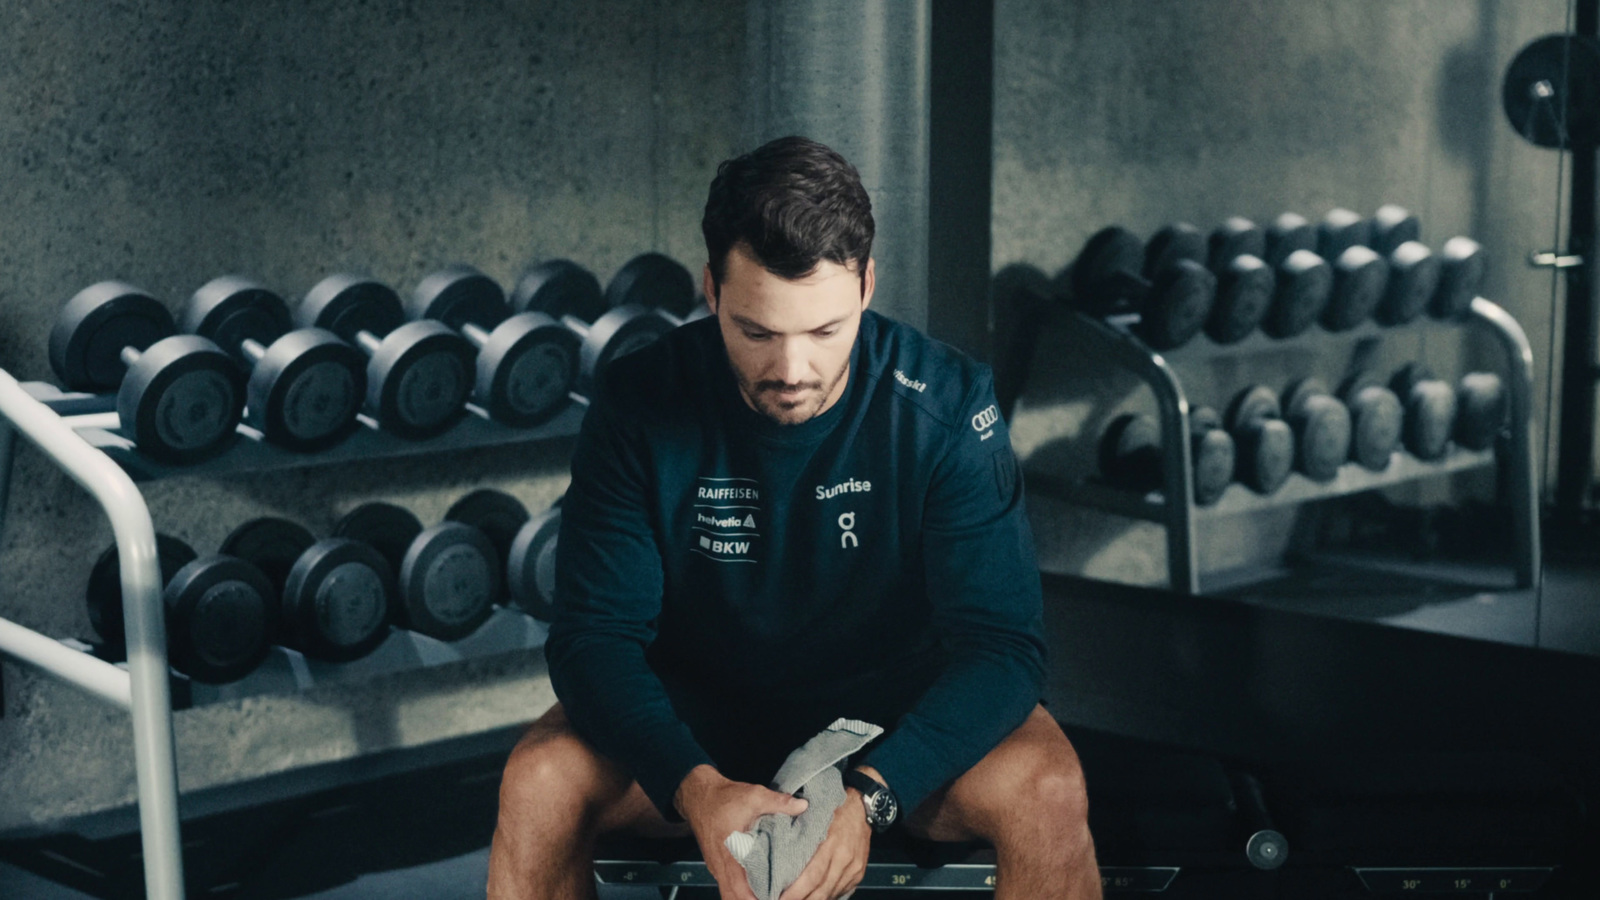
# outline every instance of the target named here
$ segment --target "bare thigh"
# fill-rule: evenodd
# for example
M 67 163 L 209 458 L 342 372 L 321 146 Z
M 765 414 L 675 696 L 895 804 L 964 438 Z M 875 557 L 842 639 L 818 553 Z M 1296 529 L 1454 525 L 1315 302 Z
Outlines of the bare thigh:
M 597 752 L 573 730 L 560 703 L 556 703 L 529 727 L 512 752 L 513 765 L 507 767 L 508 778 L 515 771 L 555 772 L 565 787 L 576 788 L 596 835 L 620 832 L 655 838 L 688 836 L 691 832 L 686 823 L 669 823 L 634 780 L 613 761 Z M 518 793 L 502 789 L 502 797 Z M 519 759 L 532 764 L 520 766 L 515 764 Z

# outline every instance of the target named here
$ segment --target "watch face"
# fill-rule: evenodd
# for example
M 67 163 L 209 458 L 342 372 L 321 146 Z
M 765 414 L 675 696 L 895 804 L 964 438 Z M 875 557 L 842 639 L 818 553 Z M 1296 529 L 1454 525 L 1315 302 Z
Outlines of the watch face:
M 870 799 L 874 820 L 873 824 L 881 828 L 889 826 L 894 822 L 898 809 L 898 804 L 893 794 L 886 790 L 879 790 L 874 792 Z

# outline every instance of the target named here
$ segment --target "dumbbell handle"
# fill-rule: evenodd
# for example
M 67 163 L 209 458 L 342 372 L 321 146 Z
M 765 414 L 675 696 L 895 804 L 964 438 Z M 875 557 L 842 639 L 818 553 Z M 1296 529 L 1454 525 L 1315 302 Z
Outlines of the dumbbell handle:
M 240 351 L 252 365 L 259 364 L 266 354 L 266 348 L 257 341 L 251 338 L 244 338 L 240 344 Z
M 460 331 L 479 351 L 489 342 L 490 334 L 485 329 L 475 323 L 467 322 L 461 326 Z
M 591 324 L 571 314 L 564 314 L 560 320 L 564 325 L 582 337 L 587 338 L 590 331 Z
M 131 367 L 135 365 L 141 357 L 141 352 L 130 345 L 123 347 L 119 354 L 120 358 L 126 366 Z
M 376 355 L 381 345 L 381 339 L 369 331 L 363 330 L 358 332 L 354 336 L 354 343 L 363 350 L 370 356 Z

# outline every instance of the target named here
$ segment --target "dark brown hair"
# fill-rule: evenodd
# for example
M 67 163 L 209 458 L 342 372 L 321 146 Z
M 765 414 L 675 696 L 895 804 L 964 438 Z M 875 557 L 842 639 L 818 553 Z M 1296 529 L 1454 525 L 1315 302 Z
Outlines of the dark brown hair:
M 712 182 L 701 223 L 714 283 L 719 286 L 726 273 L 727 254 L 742 243 L 765 269 L 783 278 L 799 278 L 813 271 L 822 259 L 853 268 L 863 279 L 875 232 L 870 200 L 854 167 L 833 149 L 807 138 L 794 136 L 776 139 L 748 153 L 721 163 Z

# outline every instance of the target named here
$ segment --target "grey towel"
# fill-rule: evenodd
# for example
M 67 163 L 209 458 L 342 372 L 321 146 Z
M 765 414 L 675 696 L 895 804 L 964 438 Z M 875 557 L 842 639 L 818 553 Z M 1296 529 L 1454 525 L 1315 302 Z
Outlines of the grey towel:
M 883 728 L 860 720 L 840 718 L 788 756 L 775 777 L 772 788 L 808 800 L 807 810 L 796 818 L 776 813 L 760 817 L 750 832 L 734 832 L 726 838 L 725 845 L 746 870 L 751 888 L 758 900 L 776 900 L 799 876 L 824 839 L 836 809 L 844 802 L 846 796 L 841 775 L 841 763 L 883 733 Z

